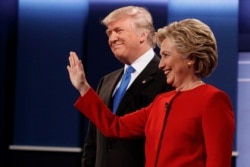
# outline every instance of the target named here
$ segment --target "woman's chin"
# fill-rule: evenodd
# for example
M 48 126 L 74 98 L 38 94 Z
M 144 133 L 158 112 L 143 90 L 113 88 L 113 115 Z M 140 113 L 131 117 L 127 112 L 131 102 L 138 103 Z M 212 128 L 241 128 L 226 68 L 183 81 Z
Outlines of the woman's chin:
M 173 86 L 172 83 L 173 85 L 173 81 L 169 79 L 167 79 L 166 82 L 168 84 L 172 86 Z

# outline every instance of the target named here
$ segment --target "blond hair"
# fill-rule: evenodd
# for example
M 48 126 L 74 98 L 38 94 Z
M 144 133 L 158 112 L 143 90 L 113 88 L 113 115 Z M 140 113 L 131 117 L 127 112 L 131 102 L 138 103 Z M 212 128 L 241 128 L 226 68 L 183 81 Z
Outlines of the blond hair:
M 158 29 L 155 35 L 156 42 L 159 47 L 163 40 L 167 38 L 173 42 L 175 47 L 177 51 L 183 54 L 188 56 L 187 58 L 195 59 L 195 63 L 194 66 L 195 70 L 195 74 L 200 77 L 207 77 L 213 72 L 216 67 L 218 63 L 218 57 L 216 40 L 213 33 L 209 27 L 209 26 L 199 20 L 195 19 L 185 19 L 178 22 L 174 22 L 162 28 Z

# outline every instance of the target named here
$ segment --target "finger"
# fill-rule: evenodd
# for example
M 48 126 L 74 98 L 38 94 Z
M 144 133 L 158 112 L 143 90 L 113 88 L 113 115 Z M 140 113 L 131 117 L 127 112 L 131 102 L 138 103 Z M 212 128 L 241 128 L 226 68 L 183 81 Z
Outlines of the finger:
M 82 69 L 84 69 L 83 64 L 81 60 L 79 60 L 79 65 L 80 69 L 84 70 Z
M 74 66 L 74 63 L 72 55 L 70 54 L 69 58 L 68 56 L 69 61 L 69 65 L 70 67 Z
M 68 67 L 66 67 L 69 73 L 71 72 L 71 69 L 69 65 L 66 66 Z
M 66 66 L 66 67 L 68 70 L 72 71 L 73 67 L 69 65 Z
M 75 66 L 78 60 L 79 60 L 75 52 L 71 51 L 70 50 L 69 56 L 70 54 L 69 58 L 70 64 L 71 66 Z
M 79 61 L 79 59 L 76 53 L 76 52 L 71 51 L 70 54 L 72 57 L 75 64 L 77 61 Z

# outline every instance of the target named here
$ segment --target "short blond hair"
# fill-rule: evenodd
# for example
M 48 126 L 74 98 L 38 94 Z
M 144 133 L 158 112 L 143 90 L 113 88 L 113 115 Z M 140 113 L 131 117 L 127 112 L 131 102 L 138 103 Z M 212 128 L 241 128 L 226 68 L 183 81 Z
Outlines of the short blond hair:
M 163 40 L 167 38 L 173 42 L 175 47 L 177 51 L 188 56 L 192 56 L 196 60 L 194 66 L 195 70 L 195 74 L 200 77 L 207 77 L 213 72 L 216 67 L 218 63 L 218 56 L 216 40 L 214 35 L 209 26 L 197 19 L 185 19 L 178 22 L 177 21 L 170 24 L 169 25 L 159 29 L 158 30 L 155 35 L 156 42 L 159 47 Z
M 153 20 L 151 15 L 149 11 L 145 8 L 136 6 L 125 6 L 127 7 L 122 7 L 117 9 L 113 11 L 104 18 L 104 19 L 100 22 L 106 26 L 111 22 L 115 21 L 125 16 L 128 16 L 132 18 L 133 19 L 133 23 L 137 29 L 141 30 L 146 30 L 147 33 L 148 31 L 148 40 L 151 45 L 154 46 L 154 41 L 153 39 L 155 31 L 153 24 Z

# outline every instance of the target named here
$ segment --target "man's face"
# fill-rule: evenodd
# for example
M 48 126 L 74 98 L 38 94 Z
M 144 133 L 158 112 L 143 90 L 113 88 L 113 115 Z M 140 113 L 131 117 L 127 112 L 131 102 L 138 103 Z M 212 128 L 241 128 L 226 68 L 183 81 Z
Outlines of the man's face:
M 138 50 L 140 46 L 140 42 L 141 38 L 139 34 L 136 32 L 132 22 L 131 18 L 127 17 L 123 17 L 119 19 L 108 24 L 106 32 L 107 33 L 109 45 L 113 53 L 117 59 L 124 63 L 130 62 L 128 61 L 134 58 L 131 57 L 137 56 L 137 50 Z

